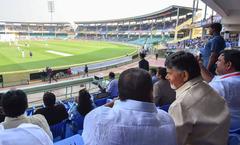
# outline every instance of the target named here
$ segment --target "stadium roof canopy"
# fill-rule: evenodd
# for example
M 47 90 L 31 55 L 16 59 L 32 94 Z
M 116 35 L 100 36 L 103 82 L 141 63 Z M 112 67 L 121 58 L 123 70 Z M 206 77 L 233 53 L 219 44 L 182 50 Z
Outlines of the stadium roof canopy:
M 98 21 L 82 21 L 74 22 L 77 24 L 85 24 L 102 23 L 108 23 L 121 22 L 136 21 L 140 21 L 156 19 L 160 19 L 166 17 L 172 17 L 177 16 L 177 12 L 179 7 L 179 16 L 188 15 L 186 14 L 192 13 L 192 10 L 194 10 L 190 7 L 186 7 L 173 5 L 159 11 L 158 11 L 151 13 L 139 16 L 125 18 L 119 19 L 106 20 Z
M 226 29 L 224 30 L 231 31 L 240 31 L 240 1 L 238 0 L 201 0 L 205 3 L 219 14 L 222 16 L 222 21 L 221 21 L 224 25 Z
M 68 22 L 21 22 L 7 21 L 0 21 L 1 24 L 20 24 L 24 25 L 35 24 L 40 25 L 47 24 L 51 25 L 49 24 L 60 24 L 58 25 L 71 24 Z

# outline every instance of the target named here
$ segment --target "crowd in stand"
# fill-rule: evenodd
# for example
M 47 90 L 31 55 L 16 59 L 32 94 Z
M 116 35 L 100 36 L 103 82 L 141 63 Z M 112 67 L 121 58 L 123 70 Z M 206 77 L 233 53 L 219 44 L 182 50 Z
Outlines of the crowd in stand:
M 0 114 L 3 121 L 0 125 L 0 144 L 3 142 L 16 145 L 21 144 L 27 145 L 29 144 L 53 144 L 52 140 L 54 136 L 51 131 L 52 126 L 65 120 L 70 120 L 70 127 L 75 135 L 77 133 L 82 134 L 85 145 L 227 145 L 229 131 L 236 129 L 240 129 L 240 100 L 239 96 L 240 84 L 240 51 L 234 49 L 228 50 L 224 50 L 225 46 L 224 40 L 220 35 L 221 25 L 217 23 L 210 26 L 210 32 L 213 37 L 204 48 L 206 53 L 206 59 L 195 56 L 191 53 L 184 51 L 179 51 L 166 57 L 165 68 L 150 68 L 148 62 L 145 58 L 145 54 L 140 54 L 139 68 L 131 68 L 122 72 L 117 80 L 113 72 L 109 73 L 109 83 L 105 89 L 100 86 L 101 90 L 107 93 L 112 100 L 104 105 L 98 106 L 94 102 L 91 95 L 85 88 L 80 90 L 76 100 L 67 111 L 63 104 L 56 104 L 56 96 L 50 92 L 46 92 L 43 97 L 44 107 L 35 111 L 34 115 L 25 117 L 24 113 L 28 106 L 26 94 L 20 90 L 11 90 L 4 94 L 1 94 Z M 166 105 L 171 106 L 165 111 L 160 108 Z

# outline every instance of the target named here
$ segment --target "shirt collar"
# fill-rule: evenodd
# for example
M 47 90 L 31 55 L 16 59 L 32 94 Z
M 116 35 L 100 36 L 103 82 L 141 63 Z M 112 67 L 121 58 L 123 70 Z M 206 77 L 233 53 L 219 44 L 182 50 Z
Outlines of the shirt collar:
M 21 120 L 26 118 L 27 117 L 23 114 L 24 115 L 21 115 L 17 117 L 5 117 L 4 123 L 5 122 L 7 122 L 17 120 Z
M 124 101 L 116 100 L 114 104 L 113 109 L 119 110 L 120 109 L 132 110 L 146 112 L 153 113 L 157 112 L 157 109 L 154 103 L 145 102 L 133 100 L 128 99 Z
M 221 78 L 224 77 L 231 75 L 233 75 L 239 73 L 240 73 L 239 71 L 235 71 L 237 72 L 228 73 L 223 75 L 219 75 Z
M 177 99 L 180 95 L 181 96 L 182 93 L 186 91 L 185 90 L 189 89 L 190 87 L 200 82 L 201 80 L 202 82 L 202 78 L 201 77 L 197 77 L 195 78 L 190 80 L 186 82 L 186 83 L 176 90 L 176 97 Z
M 220 33 L 214 32 L 213 34 L 213 38 L 215 36 L 220 36 Z

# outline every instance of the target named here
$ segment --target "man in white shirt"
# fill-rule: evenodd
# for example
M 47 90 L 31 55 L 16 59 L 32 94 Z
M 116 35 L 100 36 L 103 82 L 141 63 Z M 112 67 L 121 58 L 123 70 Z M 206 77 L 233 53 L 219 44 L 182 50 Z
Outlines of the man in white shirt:
M 27 95 L 21 90 L 11 90 L 9 91 L 3 95 L 1 102 L 2 102 L 3 111 L 5 115 L 5 120 L 0 125 L 5 129 L 15 128 L 21 124 L 24 123 L 29 123 L 37 125 L 43 129 L 48 134 L 51 139 L 53 138 L 48 124 L 44 116 L 40 115 L 41 114 L 30 116 L 25 116 L 24 113 L 26 110 L 28 106 Z
M 231 117 L 231 124 L 230 129 L 235 129 L 240 128 L 240 60 L 240 51 L 238 50 L 225 50 L 221 52 L 217 62 L 216 63 L 217 66 L 216 71 L 217 76 L 213 77 L 210 74 L 204 67 L 200 64 L 202 72 L 203 78 L 206 78 L 206 81 L 210 81 L 209 85 L 222 96 L 224 97 L 228 105 L 230 111 Z
M 22 124 L 16 128 L 8 129 L 4 130 L 3 126 L 0 125 L 0 145 L 53 145 L 53 143 L 49 136 L 47 135 L 45 131 L 38 126 L 37 125 L 29 124 Z
M 106 106 L 102 106 L 95 109 L 86 115 L 84 122 L 84 129 L 82 134 L 85 145 L 176 145 L 175 126 L 170 116 L 166 112 L 157 109 L 153 102 L 153 98 L 152 93 L 153 87 L 151 77 L 148 72 L 142 69 L 133 68 L 125 71 L 121 74 L 118 82 L 119 96 L 120 100 L 115 101 L 112 108 Z
M 200 68 L 198 64 L 197 60 L 191 53 L 180 51 L 171 55 L 166 58 L 165 65 L 167 69 L 167 75 L 166 77 L 169 81 L 172 88 L 176 90 L 176 99 L 171 105 L 169 109 L 169 113 L 172 117 L 175 123 L 176 127 L 177 135 L 177 139 L 178 145 L 227 145 L 228 135 L 230 120 L 229 111 L 226 103 L 224 99 L 218 94 L 206 83 L 202 80 L 200 72 Z

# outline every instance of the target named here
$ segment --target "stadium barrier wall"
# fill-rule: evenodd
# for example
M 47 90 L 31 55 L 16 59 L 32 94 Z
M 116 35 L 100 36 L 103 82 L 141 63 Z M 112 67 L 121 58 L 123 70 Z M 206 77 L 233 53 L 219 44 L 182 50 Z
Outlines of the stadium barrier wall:
M 22 72 L 24 73 L 13 73 L 3 74 L 2 77 L 2 87 L 6 87 L 20 85 L 25 85 L 29 84 L 30 78 L 30 74 L 26 72 Z

